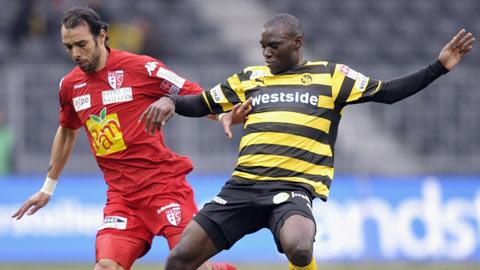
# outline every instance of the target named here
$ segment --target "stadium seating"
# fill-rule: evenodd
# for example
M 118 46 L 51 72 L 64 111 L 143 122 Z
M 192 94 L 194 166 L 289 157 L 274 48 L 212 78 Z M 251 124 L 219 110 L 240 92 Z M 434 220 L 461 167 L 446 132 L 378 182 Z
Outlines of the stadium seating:
M 453 1 L 449 0 L 400 1 L 396 0 L 338 0 L 315 1 L 266 0 L 256 2 L 272 12 L 289 12 L 299 17 L 304 24 L 308 56 L 346 64 L 378 79 L 386 79 L 412 71 L 435 59 L 442 45 L 463 26 L 476 34 L 480 33 L 480 0 Z M 30 1 L 1 1 L 0 17 L 0 78 L 7 86 L 0 88 L 0 94 L 9 100 L 15 100 L 16 105 L 7 104 L 9 124 L 18 136 L 15 144 L 14 169 L 18 172 L 40 171 L 47 166 L 50 145 L 57 123 L 57 90 L 59 80 L 72 66 L 62 47 L 58 33 L 59 20 L 62 10 L 77 2 L 76 1 L 31 1 L 36 16 L 45 28 L 22 32 L 21 15 L 30 14 L 24 5 Z M 379 124 L 384 131 L 419 157 L 425 170 L 431 172 L 479 172 L 480 154 L 480 93 L 475 81 L 480 65 L 477 47 L 450 76 L 442 78 L 416 97 L 391 106 L 373 104 L 367 106 L 372 120 Z M 182 0 L 157 1 L 153 0 L 131 1 L 130 0 L 98 1 L 96 8 L 112 24 L 131 24 L 146 32 L 141 43 L 141 52 L 157 57 L 178 72 L 208 89 L 245 65 L 237 49 L 219 36 L 216 25 L 223 22 L 205 20 L 195 7 L 194 1 Z M 200 172 L 221 172 L 231 169 L 237 149 L 238 135 L 234 141 L 226 141 L 218 124 L 204 120 L 187 120 L 176 117 L 166 129 L 166 142 L 174 149 L 193 158 Z M 93 164 L 85 138 L 81 136 L 80 144 L 75 151 L 73 164 L 66 169 L 74 172 L 88 171 Z M 375 143 L 375 134 L 371 134 L 369 143 Z M 358 170 L 347 166 L 341 171 Z M 370 159 L 367 152 L 364 159 Z M 208 161 L 203 155 L 209 155 Z

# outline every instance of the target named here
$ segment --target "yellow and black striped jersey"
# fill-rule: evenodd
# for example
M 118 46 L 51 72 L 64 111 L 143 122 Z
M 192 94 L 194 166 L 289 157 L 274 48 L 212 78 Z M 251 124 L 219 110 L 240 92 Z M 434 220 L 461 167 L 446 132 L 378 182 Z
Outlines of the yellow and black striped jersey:
M 334 173 L 334 146 L 342 109 L 346 104 L 363 102 L 376 93 L 381 90 L 381 82 L 369 78 L 345 65 L 320 61 L 318 62 L 307 62 L 302 66 L 280 74 L 272 75 L 266 66 L 247 67 L 241 72 L 230 77 L 226 81 L 203 93 L 203 98 L 213 114 L 230 111 L 236 103 L 242 102 L 251 97 L 253 109 L 244 126 L 245 134 L 240 141 L 238 162 L 231 178 L 259 181 L 285 181 L 299 183 L 308 188 L 316 196 L 324 200 L 328 199 L 329 189 Z

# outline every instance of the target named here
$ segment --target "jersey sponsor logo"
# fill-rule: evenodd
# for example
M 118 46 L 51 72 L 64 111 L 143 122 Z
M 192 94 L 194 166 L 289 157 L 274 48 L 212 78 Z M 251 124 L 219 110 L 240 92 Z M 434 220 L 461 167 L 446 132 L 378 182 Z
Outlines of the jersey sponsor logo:
M 106 108 L 103 108 L 98 116 L 93 114 L 89 118 L 86 123 L 87 129 L 91 136 L 91 142 L 94 150 L 97 156 L 103 156 L 111 154 L 117 152 L 121 151 L 127 148 L 123 139 L 123 134 L 118 117 L 116 113 L 111 114 L 107 114 Z
M 216 86 L 210 90 L 210 94 L 212 97 L 214 101 L 214 102 L 219 103 L 227 99 L 225 97 L 224 95 L 220 85 L 218 85 Z
M 173 85 L 173 84 L 166 80 L 163 80 L 160 84 L 160 88 L 163 90 L 168 92 L 169 90 Z
M 361 92 L 364 92 L 366 89 L 368 81 L 368 77 L 367 77 L 360 73 L 358 73 L 358 75 L 357 79 L 355 83 L 355 87 Z
M 169 90 L 168 92 L 173 95 L 178 95 L 181 89 L 174 85 L 172 85 Z
M 312 95 L 308 92 L 304 93 L 297 92 L 291 93 L 277 92 L 275 93 L 266 93 L 258 95 L 253 97 L 252 106 L 256 107 L 255 106 L 263 104 L 274 103 L 298 103 L 309 104 L 314 106 L 318 106 L 318 102 L 319 100 L 318 96 Z
M 212 201 L 222 205 L 226 205 L 228 202 L 224 199 L 218 196 L 215 196 L 212 200 Z
M 104 105 L 108 105 L 108 104 L 124 102 L 132 101 L 133 99 L 132 88 L 130 87 L 126 87 L 124 88 L 120 88 L 111 90 L 103 91 L 102 92 L 102 101 Z
M 85 87 L 87 84 L 86 82 L 82 82 L 84 83 L 79 83 L 74 85 L 74 88 L 75 90 L 81 88 Z
M 292 199 L 296 197 L 299 197 L 305 200 L 309 203 L 310 203 L 310 200 L 308 196 L 304 194 L 299 193 L 292 191 L 291 194 Z
M 355 80 L 357 78 L 358 74 L 356 71 L 347 66 L 342 64 L 341 66 L 340 64 L 340 72 L 344 74 L 345 76 Z
M 88 95 L 84 95 L 76 97 L 72 99 L 74 107 L 76 112 L 86 109 L 90 108 L 91 106 L 91 99 L 90 94 L 86 94 Z
M 107 228 L 112 228 L 121 230 L 125 230 L 127 225 L 127 218 L 118 216 L 106 216 L 103 221 L 100 227 L 100 230 Z
M 108 71 L 108 81 L 110 86 L 114 89 L 120 88 L 123 83 L 124 75 L 124 71 L 122 70 L 118 70 L 114 71 Z
M 273 203 L 275 204 L 279 204 L 284 202 L 288 200 L 290 196 L 287 192 L 283 192 L 276 194 L 273 198 Z
M 147 62 L 144 67 L 145 67 L 150 77 L 153 73 L 157 67 L 157 65 L 160 63 L 156 62 Z
M 169 82 L 170 81 L 165 80 L 160 84 L 160 88 L 165 91 L 169 93 L 170 94 L 174 95 L 178 95 L 181 89 Z
M 170 82 L 179 88 L 182 88 L 186 80 L 173 72 L 162 67 L 160 67 L 157 72 L 156 75 L 158 77 L 166 80 Z
M 166 217 L 169 223 L 177 227 L 180 223 L 182 218 L 181 210 L 181 206 L 177 203 L 171 203 L 167 205 L 162 207 L 157 210 L 157 213 L 160 214 L 163 212 L 165 212 Z

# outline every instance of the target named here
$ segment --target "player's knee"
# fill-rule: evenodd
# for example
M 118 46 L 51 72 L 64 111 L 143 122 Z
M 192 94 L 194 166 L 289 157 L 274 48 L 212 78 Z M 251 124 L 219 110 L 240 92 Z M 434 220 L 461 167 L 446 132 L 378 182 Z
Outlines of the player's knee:
M 293 243 L 289 245 L 288 244 L 284 250 L 287 256 L 292 263 L 298 266 L 305 266 L 307 265 L 311 262 L 313 254 L 313 246 L 310 244 L 306 242 L 302 243 L 298 243 Z
M 123 270 L 123 268 L 114 261 L 109 259 L 100 259 L 96 264 L 94 269 L 97 270 Z

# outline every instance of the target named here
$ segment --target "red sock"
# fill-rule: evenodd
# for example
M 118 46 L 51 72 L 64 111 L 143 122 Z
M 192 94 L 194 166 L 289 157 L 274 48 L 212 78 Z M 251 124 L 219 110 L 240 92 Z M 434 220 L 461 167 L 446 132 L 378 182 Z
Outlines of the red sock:
M 236 270 L 238 269 L 234 266 L 230 264 L 226 263 L 212 263 L 212 270 Z

